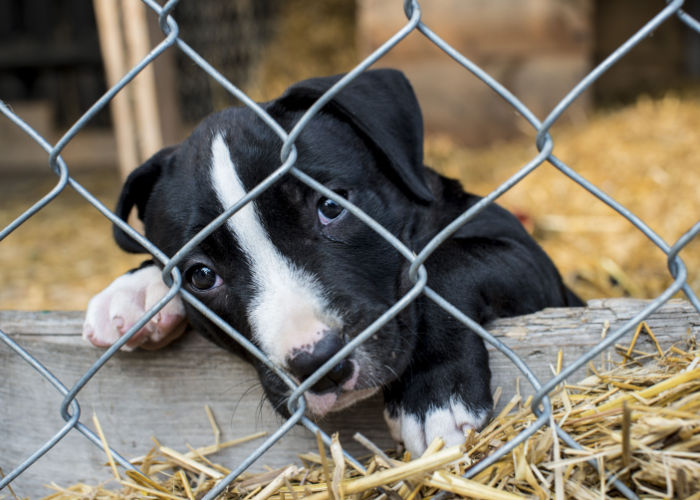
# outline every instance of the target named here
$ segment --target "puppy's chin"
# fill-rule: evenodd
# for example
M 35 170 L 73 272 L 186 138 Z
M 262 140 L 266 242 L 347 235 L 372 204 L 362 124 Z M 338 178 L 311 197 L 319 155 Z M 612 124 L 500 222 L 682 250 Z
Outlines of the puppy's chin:
M 319 394 L 309 391 L 304 394 L 307 406 L 307 412 L 314 417 L 322 417 L 331 412 L 339 411 L 352 405 L 375 394 L 380 389 L 377 387 L 363 389 L 346 391 L 342 390 L 338 393 L 331 392 L 322 394 Z
M 353 372 L 351 377 L 335 390 L 325 391 L 322 393 L 317 393 L 312 390 L 306 391 L 304 395 L 307 407 L 307 412 L 311 417 L 320 418 L 329 413 L 338 411 L 348 407 L 361 400 L 368 398 L 378 391 L 380 387 L 374 387 L 359 389 L 354 389 L 358 384 L 361 369 L 357 361 L 351 360 L 353 367 Z

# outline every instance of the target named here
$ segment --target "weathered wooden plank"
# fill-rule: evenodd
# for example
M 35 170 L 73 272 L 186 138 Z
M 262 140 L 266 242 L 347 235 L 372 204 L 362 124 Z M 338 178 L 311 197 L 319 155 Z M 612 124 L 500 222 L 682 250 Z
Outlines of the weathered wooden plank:
M 186 451 L 185 442 L 195 446 L 210 444 L 214 439 L 204 411 L 204 404 L 210 404 L 217 418 L 225 439 L 232 439 L 262 430 L 273 431 L 282 421 L 264 401 L 254 370 L 239 359 L 194 335 L 188 335 L 170 347 L 156 352 L 140 351 L 116 354 L 78 396 L 82 411 L 81 421 L 91 427 L 91 413 L 96 412 L 110 444 L 128 458 L 142 454 L 151 447 L 151 436 L 180 451 Z M 489 327 L 491 331 L 524 359 L 542 381 L 549 379 L 559 349 L 563 349 L 565 365 L 596 344 L 604 330 L 611 332 L 645 306 L 646 301 L 611 299 L 591 301 L 586 309 L 550 309 L 528 316 L 499 320 Z M 0 341 L 0 469 L 11 470 L 63 426 L 58 410 L 62 397 L 14 352 Z M 74 383 L 103 352 L 87 345 L 80 337 L 83 312 L 26 312 L 0 311 L 0 327 L 43 363 L 67 386 Z M 93 483 L 111 477 L 101 451 L 76 432 L 72 432 L 12 485 L 18 494 L 36 497 L 49 491 L 41 486 L 51 481 L 66 485 L 82 480 Z M 358 430 L 381 445 L 391 446 L 382 421 L 380 398 L 374 398 L 324 422 L 322 426 L 329 432 L 340 430 L 344 442 L 360 454 L 363 449 L 352 445 L 350 436 Z M 670 301 L 647 321 L 664 348 L 700 331 L 700 315 L 685 301 Z M 266 454 L 259 463 L 277 467 L 295 460 L 296 453 L 315 449 L 315 439 L 304 428 L 298 428 Z M 503 355 L 491 349 L 493 387 L 502 386 L 504 393 L 501 401 L 507 401 L 513 393 L 518 372 Z M 234 468 L 261 440 L 220 453 L 216 460 Z M 532 393 L 528 383 L 522 382 L 523 393 Z M 639 345 L 650 347 L 645 336 Z

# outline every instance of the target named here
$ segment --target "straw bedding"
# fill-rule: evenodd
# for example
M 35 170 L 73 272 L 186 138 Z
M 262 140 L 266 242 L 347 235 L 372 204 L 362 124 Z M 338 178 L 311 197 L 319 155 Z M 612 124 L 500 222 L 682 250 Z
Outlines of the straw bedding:
M 590 364 L 588 377 L 574 384 L 564 383 L 552 393 L 553 419 L 584 448 L 572 449 L 558 439 L 547 425 L 499 461 L 469 480 L 461 477 L 468 468 L 509 440 L 535 420 L 527 401 L 517 394 L 484 430 L 465 436 L 464 446 L 445 448 L 436 440 L 420 458 L 396 451 L 384 452 L 360 436 L 355 436 L 372 452 L 364 461 L 367 472 L 358 471 L 342 457 L 341 445 L 335 437 L 329 451 L 322 447 L 299 455 L 300 462 L 278 470 L 242 474 L 221 497 L 226 499 L 367 498 L 412 499 L 433 498 L 442 492 L 459 497 L 502 500 L 520 498 L 611 498 L 622 497 L 611 484 L 611 477 L 600 473 L 586 461 L 592 460 L 644 498 L 700 498 L 700 351 L 694 337 L 662 351 L 649 327 L 642 323 L 628 346 L 616 346 L 619 362 L 604 356 L 597 367 Z M 119 471 L 108 456 L 115 478 L 100 486 L 77 484 L 65 489 L 53 484 L 56 493 L 45 498 L 55 500 L 78 498 L 113 499 L 157 498 L 162 499 L 192 499 L 199 498 L 229 472 L 209 455 L 226 446 L 261 437 L 257 435 L 182 453 L 157 442 L 149 454 L 134 461 L 144 475 Z M 649 335 L 657 347 L 654 352 L 641 352 L 635 345 L 639 335 Z M 553 371 L 561 370 L 562 358 L 554 361 Z M 210 418 L 218 441 L 218 429 L 211 413 Z
M 639 98 L 635 105 L 599 113 L 585 123 L 569 127 L 554 127 L 551 133 L 554 141 L 553 153 L 579 174 L 619 202 L 649 225 L 658 235 L 671 245 L 697 221 L 700 213 L 700 168 L 700 94 L 689 95 L 668 94 L 662 99 Z M 665 255 L 629 222 L 546 162 L 497 201 L 520 216 L 559 267 L 568 283 L 584 298 L 632 296 L 639 298 L 653 298 L 671 283 Z M 513 142 L 475 151 L 456 147 L 447 139 L 434 138 L 426 144 L 427 162 L 449 175 L 459 178 L 468 189 L 480 194 L 486 194 L 535 156 L 534 140 L 525 143 Z M 696 290 L 700 288 L 700 239 L 696 238 L 680 254 L 689 269 L 689 282 Z

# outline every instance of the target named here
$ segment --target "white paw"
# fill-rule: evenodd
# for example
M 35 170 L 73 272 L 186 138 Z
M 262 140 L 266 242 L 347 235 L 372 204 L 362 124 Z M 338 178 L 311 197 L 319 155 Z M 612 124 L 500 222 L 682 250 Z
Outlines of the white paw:
M 83 326 L 83 337 L 97 347 L 108 347 L 115 343 L 123 335 L 156 303 L 168 292 L 168 288 L 161 279 L 161 270 L 154 264 L 121 276 L 114 281 L 105 289 L 90 300 L 87 309 L 85 322 Z M 131 350 L 139 346 L 149 349 L 156 349 L 164 346 L 182 334 L 186 327 L 184 306 L 179 296 L 176 296 L 161 310 L 122 347 L 123 350 Z
M 466 433 L 473 429 L 478 430 L 485 424 L 488 418 L 489 412 L 484 409 L 474 411 L 469 409 L 461 402 L 453 398 L 446 407 L 433 407 L 422 417 L 401 408 L 397 417 L 392 418 L 385 409 L 384 416 L 393 439 L 402 443 L 414 458 L 420 456 L 431 442 L 437 437 L 442 438 L 446 446 L 460 445 L 465 442 Z

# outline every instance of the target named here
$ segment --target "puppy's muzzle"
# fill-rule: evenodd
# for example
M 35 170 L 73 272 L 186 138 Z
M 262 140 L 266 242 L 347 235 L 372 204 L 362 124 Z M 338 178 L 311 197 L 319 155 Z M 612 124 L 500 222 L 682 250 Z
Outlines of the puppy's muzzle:
M 336 331 L 327 331 L 321 339 L 306 349 L 296 349 L 287 361 L 287 365 L 292 374 L 302 381 L 309 377 L 320 367 L 341 349 L 345 344 L 341 336 Z M 311 387 L 311 391 L 320 394 L 339 391 L 344 383 L 350 379 L 353 374 L 354 366 L 352 362 L 347 359 L 343 359 L 330 370 L 327 374 Z

